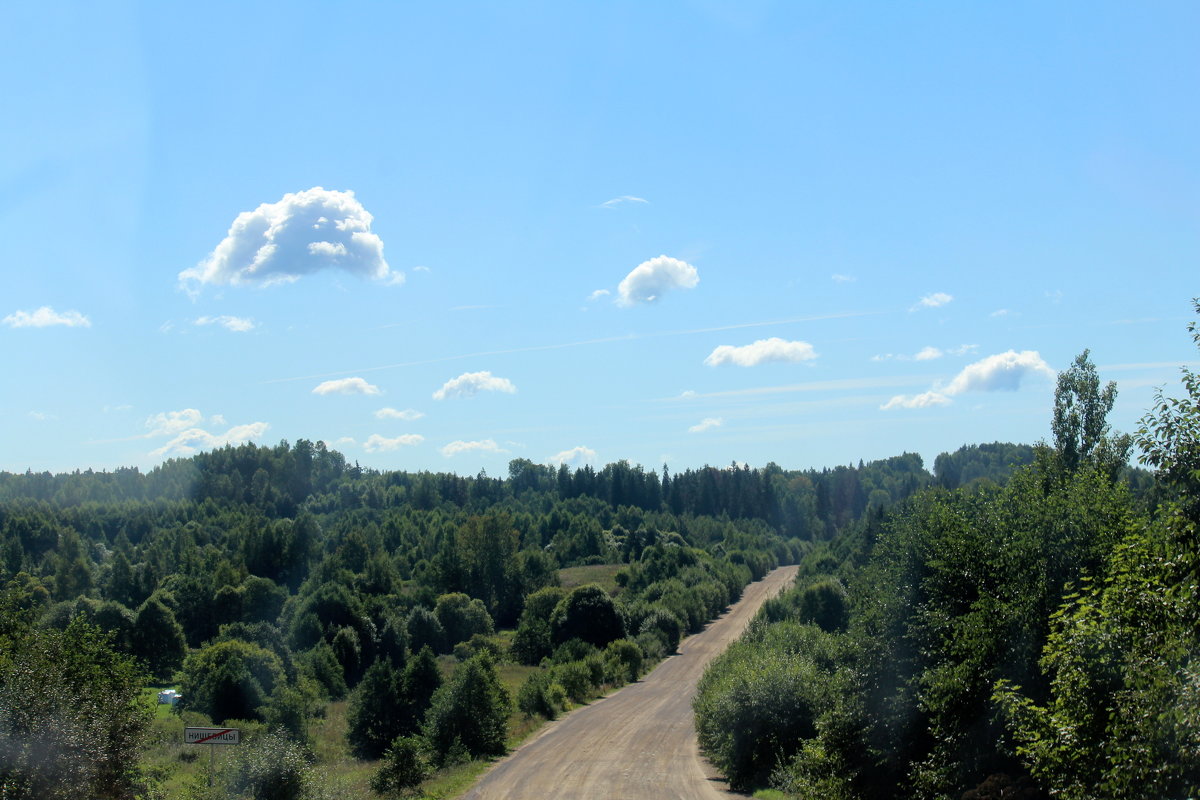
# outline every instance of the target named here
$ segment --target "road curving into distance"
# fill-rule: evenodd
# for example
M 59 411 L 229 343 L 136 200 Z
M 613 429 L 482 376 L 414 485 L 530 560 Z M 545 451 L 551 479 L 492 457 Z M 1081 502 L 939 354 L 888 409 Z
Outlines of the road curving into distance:
M 691 705 L 703 668 L 741 634 L 764 601 L 791 584 L 798 567 L 779 567 L 762 580 L 747 586 L 740 601 L 703 631 L 684 640 L 678 654 L 668 658 L 643 679 L 552 722 L 498 763 L 462 799 L 467 800 L 546 800 L 553 797 L 568 800 L 728 800 L 740 796 L 731 792 L 715 770 L 700 758 Z

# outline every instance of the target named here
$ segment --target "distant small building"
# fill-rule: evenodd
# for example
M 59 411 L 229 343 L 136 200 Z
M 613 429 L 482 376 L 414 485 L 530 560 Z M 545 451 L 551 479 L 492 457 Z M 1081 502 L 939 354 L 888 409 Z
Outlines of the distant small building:
M 178 703 L 182 696 L 177 690 L 172 689 L 169 689 L 158 692 L 158 704 L 164 704 L 175 705 Z

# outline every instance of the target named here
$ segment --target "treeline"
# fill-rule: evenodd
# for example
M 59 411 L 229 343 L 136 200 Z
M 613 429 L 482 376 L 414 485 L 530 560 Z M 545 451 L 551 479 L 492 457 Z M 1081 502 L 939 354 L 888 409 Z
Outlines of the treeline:
M 1001 486 L 972 472 L 992 459 L 986 448 L 975 448 L 954 464 L 938 461 L 939 481 L 881 515 L 866 516 L 805 556 L 795 588 L 766 606 L 743 639 L 711 664 L 694 705 L 702 748 L 739 789 L 771 786 L 789 797 L 856 798 L 1194 798 L 1200 785 L 1200 696 L 1196 657 L 1200 650 L 1200 555 L 1196 537 L 1200 514 L 1200 377 L 1184 369 L 1186 397 L 1157 400 L 1135 438 L 1111 432 L 1104 420 L 1115 398 L 1115 385 L 1102 386 L 1086 351 L 1058 378 L 1051 444 L 1038 446 Z M 1133 445 L 1158 478 L 1123 468 Z
M 495 681 L 496 661 L 541 665 L 515 699 L 522 711 L 549 716 L 600 691 L 633 679 L 739 597 L 743 587 L 780 563 L 795 563 L 840 530 L 897 503 L 935 481 L 915 455 L 825 470 L 791 471 L 735 465 L 669 474 L 619 462 L 600 468 L 553 468 L 514 459 L 505 478 L 374 471 L 350 463 L 336 451 L 303 440 L 269 447 L 246 444 L 173 460 L 150 471 L 0 474 L 0 585 L 4 586 L 2 615 L 14 642 L 54 643 L 55 636 L 94 637 L 155 681 L 180 685 L 183 709 L 212 721 L 249 720 L 281 734 L 269 746 L 282 755 L 264 762 L 287 764 L 306 743 L 309 723 L 329 701 L 350 700 L 348 746 L 361 759 L 388 757 L 388 786 L 425 768 L 503 750 L 504 723 L 513 701 Z M 146 721 L 126 714 L 108 744 L 122 749 L 126 772 L 89 785 L 96 797 L 127 796 L 139 782 L 135 744 Z M 559 588 L 559 568 L 621 564 L 611 593 L 593 587 Z M 38 728 L 14 692 L 0 709 L 0 733 L 11 740 Z M 96 705 L 40 698 L 39 718 L 61 722 Z M 69 746 L 70 730 L 51 726 L 33 738 L 42 749 Z M 28 774 L 0 770 L 0 788 L 18 798 Z M 460 663 L 450 680 L 436 659 L 450 654 Z M 80 680 L 74 694 L 100 691 L 102 684 Z M 0 694 L 11 682 L 0 663 Z

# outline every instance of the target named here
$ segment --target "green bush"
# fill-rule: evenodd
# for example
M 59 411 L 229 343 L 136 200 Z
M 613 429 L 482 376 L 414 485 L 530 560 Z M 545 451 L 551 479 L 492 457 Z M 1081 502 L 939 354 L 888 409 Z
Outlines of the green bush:
M 553 701 L 551 687 L 553 686 L 551 674 L 546 671 L 533 672 L 520 687 L 517 696 L 517 708 L 528 716 L 540 715 L 549 720 L 555 719 L 561 706 Z
M 662 606 L 656 606 L 644 617 L 640 630 L 640 634 L 649 634 L 657 637 L 661 643 L 664 653 L 675 653 L 682 638 L 683 625 L 678 616 Z
M 627 639 L 621 639 L 610 642 L 604 653 L 608 675 L 613 683 L 629 683 L 637 680 L 641 673 L 643 662 L 643 653 L 637 643 Z
M 470 756 L 497 755 L 504 753 L 507 719 L 511 705 L 509 695 L 500 683 L 490 654 L 485 652 L 468 659 L 456 670 L 448 682 L 435 692 L 425 718 L 424 735 L 439 762 L 444 764 L 457 742 Z
M 228 718 L 261 720 L 259 708 L 264 705 L 277 686 L 284 683 L 283 670 L 277 655 L 255 644 L 238 640 L 231 640 L 208 645 L 185 659 L 181 673 L 181 707 L 206 713 L 218 726 Z
M 429 775 L 429 769 L 421 751 L 421 742 L 418 738 L 405 736 L 395 739 L 385 753 L 380 767 L 371 779 L 371 787 L 375 792 L 385 795 L 414 795 L 421 782 Z
M 286 736 L 269 733 L 258 736 L 236 748 L 232 767 L 226 771 L 224 782 L 230 795 L 251 800 L 299 800 L 303 798 L 310 782 L 310 770 L 304 749 Z

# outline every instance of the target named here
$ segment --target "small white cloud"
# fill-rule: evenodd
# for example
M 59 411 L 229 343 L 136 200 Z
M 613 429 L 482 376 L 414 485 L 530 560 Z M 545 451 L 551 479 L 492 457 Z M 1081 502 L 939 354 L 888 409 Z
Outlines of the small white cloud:
M 777 337 L 759 340 L 751 344 L 738 347 L 729 345 L 717 346 L 704 361 L 705 365 L 714 366 L 725 364 L 733 364 L 746 367 L 772 362 L 798 363 L 818 357 L 811 344 L 801 341 L 787 341 Z
M 391 270 L 383 255 L 383 241 L 371 231 L 373 216 L 355 199 L 353 191 L 336 191 L 316 187 L 304 191 L 285 194 L 279 202 L 262 204 L 254 210 L 238 214 L 226 236 L 209 255 L 196 266 L 179 272 L 180 285 L 193 293 L 203 285 L 264 286 L 293 282 L 303 276 L 327 269 L 341 270 L 362 277 L 389 283 L 402 282 L 404 273 Z
M 952 401 L 945 395 L 936 391 L 930 391 L 920 394 L 911 396 L 905 395 L 897 395 L 893 397 L 886 403 L 879 407 L 883 410 L 888 410 L 894 408 L 922 408 L 947 405 Z
M 478 441 L 466 441 L 458 440 L 450 443 L 441 448 L 442 454 L 447 457 L 452 457 L 459 454 L 469 452 L 480 452 L 507 453 L 508 451 L 500 448 L 494 440 L 490 439 Z
M 491 391 L 507 393 L 513 393 L 517 391 L 515 386 L 509 379 L 493 376 L 489 370 L 471 373 L 465 373 L 448 381 L 431 396 L 436 400 L 443 400 L 449 397 L 470 397 L 481 391 Z
M 1026 376 L 1035 375 L 1054 377 L 1055 373 L 1036 351 L 1010 351 L 989 356 L 964 368 L 945 387 L 935 385 L 930 391 L 914 396 L 896 395 L 879 408 L 886 410 L 894 408 L 922 408 L 949 404 L 952 397 L 968 392 L 1016 391 Z
M 18 310 L 0 320 L 4 324 L 12 328 L 61 326 L 72 327 L 91 327 L 91 322 L 86 316 L 75 310 L 70 310 L 63 312 L 57 312 L 49 306 L 43 306 L 31 312 Z
M 158 449 L 151 451 L 150 455 L 155 456 L 175 455 L 182 456 L 191 455 L 201 450 L 217 448 L 229 444 L 236 444 L 261 438 L 269 427 L 267 422 L 255 422 L 244 425 L 235 426 L 222 434 L 213 434 L 199 428 L 190 428 L 179 433 L 172 439 Z
M 198 426 L 202 422 L 203 417 L 200 411 L 194 408 L 188 408 L 184 410 L 163 412 L 148 417 L 144 426 L 149 429 L 147 437 L 173 434 L 186 429 Z M 215 424 L 223 424 L 223 418 L 220 423 L 214 419 Z
M 688 389 L 681 392 L 679 396 L 680 399 L 687 399 L 694 398 L 698 396 L 696 391 Z
M 953 300 L 953 296 L 942 292 L 937 292 L 921 298 L 909 311 L 914 311 L 923 308 L 934 308 L 946 305 Z
M 1012 313 L 1009 309 L 1003 308 L 991 312 L 989 316 L 996 318 L 1006 316 Z
M 1053 290 L 1047 290 L 1045 293 L 1045 297 L 1050 300 L 1054 304 L 1060 304 L 1064 295 L 1062 291 L 1058 289 Z
M 419 265 L 412 268 L 414 272 L 421 272 L 430 273 L 431 271 L 429 267 L 423 265 Z
M 608 296 L 612 293 L 606 289 L 597 289 L 590 294 L 588 298 L 587 298 L 589 302 L 595 301 L 603 297 Z
M 658 300 L 664 292 L 673 289 L 692 289 L 699 283 L 698 273 L 695 267 L 683 261 L 662 255 L 639 264 L 619 283 L 617 303 L 622 306 L 629 306 L 639 303 L 649 303 Z
M 413 421 L 426 415 L 424 413 L 411 409 L 398 410 L 390 407 L 385 407 L 374 412 L 374 416 L 379 419 L 395 419 L 407 421 Z
M 357 441 L 352 437 L 345 436 L 337 439 L 333 444 L 341 446 L 350 445 L 354 445 Z
M 406 434 L 392 438 L 386 438 L 378 434 L 372 434 L 363 444 L 364 450 L 370 453 L 393 451 L 405 446 L 415 446 L 420 444 L 424 441 L 424 437 L 418 434 Z
M 360 377 L 351 377 L 342 379 L 331 380 L 323 382 L 313 389 L 311 393 L 319 395 L 340 394 L 353 394 L 376 395 L 383 393 L 378 387 L 369 383 Z
M 643 198 L 629 195 L 624 195 L 605 201 L 598 206 L 604 208 L 613 208 L 624 203 L 643 204 L 647 204 L 649 201 Z
M 36 421 L 51 421 L 59 419 L 56 415 L 50 413 L 37 411 L 30 411 L 27 416 Z
M 940 358 L 944 355 L 940 349 L 931 346 L 927 346 L 913 356 L 913 360 L 920 361 L 934 360 Z
M 895 355 L 890 353 L 884 354 L 877 354 L 872 356 L 870 360 L 873 362 L 881 362 L 891 360 L 896 357 Z
M 202 316 L 196 319 L 193 324 L 198 326 L 219 325 L 232 332 L 246 332 L 251 330 L 256 326 L 252 319 L 226 315 L 213 317 L 209 316 Z
M 689 433 L 700 433 L 722 426 L 725 421 L 721 418 L 705 418 L 699 423 L 688 428 Z
M 844 283 L 853 282 L 857 280 L 854 276 L 836 273 L 831 276 L 831 280 L 838 283 Z
M 976 344 L 964 344 L 949 350 L 950 354 L 958 356 L 965 355 L 977 352 L 980 346 Z
M 570 449 L 562 451 L 548 458 L 548 463 L 555 464 L 566 464 L 569 466 L 580 467 L 586 464 L 595 464 L 597 456 L 596 451 L 588 447 L 581 445 Z

